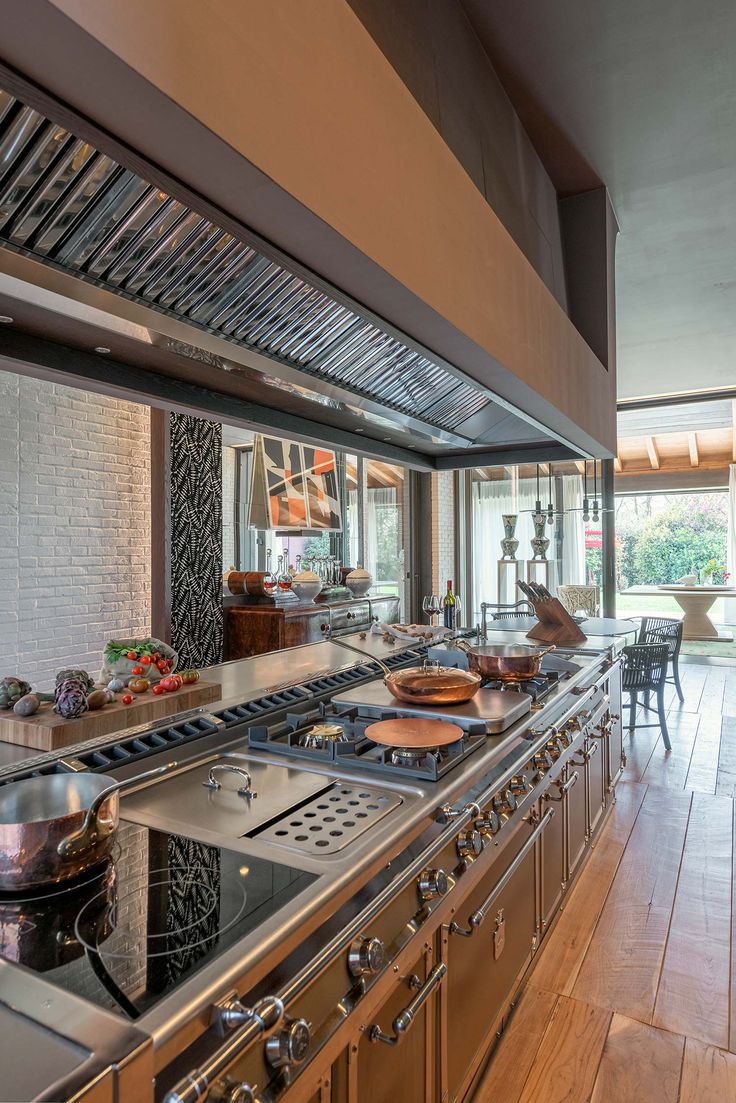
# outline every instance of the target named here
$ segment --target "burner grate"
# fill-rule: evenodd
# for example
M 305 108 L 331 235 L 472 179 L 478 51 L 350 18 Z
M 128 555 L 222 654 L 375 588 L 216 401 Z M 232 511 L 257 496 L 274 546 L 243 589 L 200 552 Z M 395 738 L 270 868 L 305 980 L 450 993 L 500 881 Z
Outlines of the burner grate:
M 294 850 L 314 855 L 337 853 L 352 843 L 375 824 L 403 803 L 401 797 L 394 794 L 381 793 L 360 785 L 351 786 L 338 783 L 299 808 L 264 828 L 253 832 L 250 836 Z

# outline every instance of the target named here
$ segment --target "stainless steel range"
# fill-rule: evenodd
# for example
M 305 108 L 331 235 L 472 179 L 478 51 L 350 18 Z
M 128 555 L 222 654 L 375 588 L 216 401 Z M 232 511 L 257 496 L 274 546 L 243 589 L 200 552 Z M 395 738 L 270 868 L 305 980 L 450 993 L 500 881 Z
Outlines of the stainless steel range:
M 110 771 L 110 760 L 126 761 L 121 774 L 142 773 L 139 757 L 176 755 L 178 769 L 122 798 L 123 825 L 112 862 L 80 883 L 42 897 L 0 900 L 0 1004 L 11 993 L 18 1011 L 38 1022 L 45 1004 L 60 1036 L 67 1022 L 80 1058 L 54 1088 L 53 1099 L 84 1098 L 103 1073 L 119 1097 L 193 1103 L 207 1097 L 231 1103 L 328 1100 L 355 1103 L 362 1088 L 380 1100 L 461 1100 L 468 1094 L 516 993 L 610 805 L 621 762 L 617 664 L 609 648 L 571 653 L 569 676 L 555 683 L 535 713 L 529 695 L 484 689 L 467 705 L 423 712 L 461 728 L 457 742 L 408 760 L 369 738 L 375 720 L 413 716 L 420 710 L 390 699 L 371 666 L 341 667 L 340 684 L 325 688 L 324 657 L 315 644 L 320 677 L 290 685 L 270 668 L 270 684 L 279 683 L 279 701 L 256 694 L 171 727 L 71 754 L 75 764 Z M 41 770 L 66 768 L 49 756 L 35 764 Z M 273 657 L 288 667 L 289 653 Z M 468 1016 L 469 1004 L 484 1012 Z

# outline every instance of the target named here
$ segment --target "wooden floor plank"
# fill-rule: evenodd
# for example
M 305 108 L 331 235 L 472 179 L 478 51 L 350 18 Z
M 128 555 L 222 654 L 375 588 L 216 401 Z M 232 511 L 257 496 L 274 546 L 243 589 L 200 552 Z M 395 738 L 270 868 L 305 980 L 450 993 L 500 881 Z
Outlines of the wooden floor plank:
M 722 711 L 724 716 L 736 716 L 736 670 L 728 668 L 726 670 Z
M 685 1038 L 614 1013 L 604 1048 L 590 1103 L 678 1103 L 679 1090 Z
M 696 1037 L 707 1043 L 727 1049 L 729 1042 L 733 804 L 731 800 L 695 793 L 693 798 L 670 928 L 653 1018 L 654 1026 Z
M 704 689 L 707 681 L 709 668 L 701 665 L 688 664 L 680 667 L 680 678 L 685 703 L 680 703 L 676 693 L 676 689 L 673 685 L 673 696 L 671 700 L 671 708 L 682 711 L 696 713 L 700 711 Z
M 680 1091 L 679 1103 L 730 1103 L 736 1099 L 736 1056 L 693 1039 L 686 1039 Z
M 722 716 L 703 712 L 700 717 L 697 734 L 684 787 L 691 791 L 712 795 L 716 792 L 720 752 Z
M 656 729 L 644 729 L 636 730 L 630 735 L 625 728 L 624 735 L 624 750 L 626 755 L 627 763 L 622 776 L 624 780 L 640 783 L 661 737 Z
M 524 1087 L 519 1103 L 588 1103 L 595 1081 L 600 1059 L 609 1029 L 611 1014 L 603 1009 L 589 1006 L 567 997 L 560 997 L 539 1048 Z
M 716 794 L 733 798 L 736 794 L 736 716 L 724 716 L 722 720 L 719 758 L 716 787 Z
M 729 1038 L 728 1050 L 736 1053 L 736 801 L 733 802 L 732 855 L 731 886 L 732 891 L 731 900 L 731 976 L 730 980 L 731 988 Z
M 613 884 L 573 988 L 574 998 L 650 1023 L 653 1011 L 675 894 L 692 795 L 664 788 L 649 788 L 647 792 Z
M 667 720 L 672 750 L 668 753 L 660 742 L 655 749 L 641 778 L 642 783 L 676 789 L 684 789 L 696 740 L 700 717 L 689 713 L 682 713 L 677 715 L 669 714 Z
M 474 1103 L 494 1103 L 501 1098 L 507 1103 L 518 1103 L 538 1050 L 556 1006 L 558 998 L 553 994 L 539 989 L 535 983 L 527 985 L 506 1031 L 498 1044 L 490 1064 L 473 1097 Z
M 534 974 L 534 982 L 537 986 L 559 994 L 570 995 L 620 861 L 646 792 L 646 787 L 640 784 L 621 781 L 617 789 L 617 800 L 606 825 L 588 861 L 584 872 L 568 898 Z

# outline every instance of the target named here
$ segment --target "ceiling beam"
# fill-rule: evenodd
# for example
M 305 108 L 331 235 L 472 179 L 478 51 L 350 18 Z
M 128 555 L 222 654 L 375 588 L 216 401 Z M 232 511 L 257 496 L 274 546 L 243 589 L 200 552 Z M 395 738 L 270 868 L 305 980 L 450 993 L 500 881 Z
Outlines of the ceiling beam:
M 698 449 L 697 434 L 692 431 L 688 433 L 688 443 L 691 467 L 698 468 L 700 462 Z
M 646 447 L 649 458 L 651 468 L 657 471 L 660 467 L 660 461 L 654 437 L 646 437 Z
M 614 460 L 614 470 L 617 474 L 622 472 L 622 464 L 620 459 L 617 456 Z

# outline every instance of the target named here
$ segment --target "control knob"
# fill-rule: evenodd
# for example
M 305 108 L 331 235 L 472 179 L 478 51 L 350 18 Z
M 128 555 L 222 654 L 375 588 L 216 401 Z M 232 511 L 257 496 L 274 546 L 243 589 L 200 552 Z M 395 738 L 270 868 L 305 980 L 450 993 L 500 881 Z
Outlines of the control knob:
M 510 788 L 513 794 L 518 795 L 523 795 L 527 793 L 530 787 L 528 778 L 526 774 L 518 774 L 513 777 L 510 783 Z
M 553 760 L 557 760 L 565 749 L 558 735 L 547 741 L 545 749 L 549 752 Z
M 348 969 L 353 976 L 358 977 L 365 975 L 375 975 L 380 972 L 385 963 L 385 949 L 381 940 L 377 936 L 355 939 L 349 950 L 348 957 Z
M 482 835 L 495 835 L 500 828 L 501 822 L 497 812 L 489 809 L 483 812 L 481 816 L 475 820 L 474 828 Z
M 533 758 L 533 764 L 540 774 L 543 774 L 553 766 L 553 759 L 548 750 L 542 749 L 535 754 Z
M 493 799 L 493 807 L 496 812 L 508 814 L 512 813 L 516 808 L 517 803 L 514 793 L 510 789 L 498 792 Z
M 292 1021 L 285 1027 L 267 1039 L 265 1047 L 267 1061 L 275 1068 L 301 1064 L 306 1058 L 310 1043 L 310 1025 L 305 1019 L 301 1018 Z
M 224 1079 L 215 1083 L 209 1094 L 209 1099 L 214 1103 L 256 1103 L 256 1088 L 245 1082 L 235 1082 L 225 1077 Z
M 426 869 L 420 875 L 418 879 L 418 887 L 420 896 L 423 901 L 428 901 L 445 895 L 449 889 L 449 885 L 447 877 L 444 871 L 440 869 Z
M 475 829 L 471 829 L 463 833 L 458 837 L 457 844 L 458 854 L 462 857 L 476 858 L 483 852 L 483 843 L 482 836 L 479 830 Z

